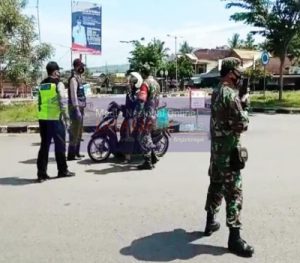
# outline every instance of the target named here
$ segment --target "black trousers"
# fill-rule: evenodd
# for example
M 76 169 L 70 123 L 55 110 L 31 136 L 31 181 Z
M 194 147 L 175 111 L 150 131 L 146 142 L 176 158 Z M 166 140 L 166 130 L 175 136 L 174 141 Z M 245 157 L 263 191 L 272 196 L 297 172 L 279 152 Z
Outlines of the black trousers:
M 47 173 L 48 159 L 49 155 L 49 151 L 52 139 L 54 140 L 55 148 L 55 156 L 57 164 L 57 168 L 59 172 L 63 172 L 67 171 L 66 154 L 65 155 L 66 149 L 66 143 L 65 138 L 66 136 L 65 127 L 62 121 L 57 121 L 39 120 L 39 124 L 41 140 L 41 144 L 40 149 L 38 155 L 37 165 L 38 171 L 38 176 L 42 176 Z

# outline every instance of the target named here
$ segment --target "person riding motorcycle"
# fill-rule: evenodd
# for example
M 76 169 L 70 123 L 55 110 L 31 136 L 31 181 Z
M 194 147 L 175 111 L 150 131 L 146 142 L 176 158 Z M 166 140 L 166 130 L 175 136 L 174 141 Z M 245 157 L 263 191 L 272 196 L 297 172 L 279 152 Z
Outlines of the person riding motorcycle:
M 120 106 L 123 113 L 124 120 L 123 121 L 120 130 L 120 148 L 122 153 L 125 154 L 125 163 L 130 163 L 131 155 L 134 151 L 135 141 L 134 137 L 132 136 L 134 123 L 134 112 L 137 105 L 137 93 L 142 84 L 143 80 L 140 74 L 136 72 L 130 72 L 128 79 L 129 86 L 128 91 L 126 97 L 125 105 Z

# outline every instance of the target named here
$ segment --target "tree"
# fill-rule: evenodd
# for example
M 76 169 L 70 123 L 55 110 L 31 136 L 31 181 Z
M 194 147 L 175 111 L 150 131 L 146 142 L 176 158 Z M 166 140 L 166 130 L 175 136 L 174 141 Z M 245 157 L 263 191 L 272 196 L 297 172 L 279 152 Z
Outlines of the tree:
M 240 48 L 241 44 L 242 44 L 242 40 L 240 39 L 240 35 L 236 33 L 232 36 L 232 38 L 228 40 L 229 47 L 232 49 L 235 49 Z
M 241 21 L 258 29 L 252 33 L 260 34 L 266 38 L 266 43 L 269 51 L 273 52 L 274 55 L 280 57 L 280 81 L 279 100 L 282 100 L 283 86 L 283 77 L 284 63 L 290 46 L 292 42 L 297 36 L 297 35 L 300 30 L 300 12 L 299 1 L 291 0 L 222 0 L 224 1 L 231 2 L 226 5 L 227 8 L 236 7 L 240 8 L 244 11 L 237 12 L 231 16 L 231 19 L 237 22 Z
M 6 66 L 5 69 L 5 76 L 15 85 L 22 83 L 29 84 L 36 84 L 38 79 L 41 75 L 41 70 L 43 63 L 46 59 L 50 58 L 54 50 L 50 45 L 45 43 L 37 44 L 37 35 L 35 32 L 35 23 L 33 17 L 29 17 L 23 14 L 22 11 L 26 4 L 26 1 L 18 0 L 0 1 L 0 46 L 4 46 L 5 48 L 1 59 Z
M 129 59 L 130 66 L 130 70 L 133 71 L 140 71 L 141 66 L 146 63 L 148 63 L 152 68 L 155 73 L 163 64 L 164 60 L 167 56 L 167 52 L 168 50 L 169 49 L 165 48 L 165 43 L 157 39 L 154 39 L 146 45 L 143 45 L 140 41 L 136 40 L 132 42 L 134 49 L 130 52 L 131 56 Z
M 194 71 L 194 67 L 190 59 L 187 57 L 183 55 L 184 56 L 179 57 L 178 62 L 178 74 L 180 79 L 191 78 L 193 75 Z
M 291 62 L 292 60 L 293 65 L 298 66 L 300 65 L 300 33 L 298 33 L 294 39 L 291 42 L 289 46 L 288 52 L 288 56 L 290 60 Z
M 248 33 L 245 41 L 244 39 L 242 42 L 242 49 L 254 50 L 257 49 L 257 45 L 255 45 L 255 40 L 252 33 Z
M 190 53 L 195 49 L 189 45 L 187 41 L 184 41 L 179 50 L 180 53 L 183 54 L 188 54 Z
M 262 63 L 256 63 L 255 68 L 249 68 L 244 72 L 245 78 L 246 76 L 249 80 L 251 85 L 253 85 L 253 90 L 255 90 L 255 83 L 265 78 L 266 76 L 266 80 L 270 80 L 272 75 L 271 74 L 270 72 L 264 70 L 264 67 L 260 64 Z

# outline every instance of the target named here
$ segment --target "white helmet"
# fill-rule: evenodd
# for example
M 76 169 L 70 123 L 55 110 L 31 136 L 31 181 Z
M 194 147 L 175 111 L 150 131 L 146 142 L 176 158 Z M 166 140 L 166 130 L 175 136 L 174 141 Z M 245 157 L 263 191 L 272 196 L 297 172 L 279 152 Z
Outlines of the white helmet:
M 129 81 L 134 84 L 137 89 L 139 89 L 141 86 L 143 82 L 143 80 L 141 76 L 138 72 L 131 72 L 129 75 Z

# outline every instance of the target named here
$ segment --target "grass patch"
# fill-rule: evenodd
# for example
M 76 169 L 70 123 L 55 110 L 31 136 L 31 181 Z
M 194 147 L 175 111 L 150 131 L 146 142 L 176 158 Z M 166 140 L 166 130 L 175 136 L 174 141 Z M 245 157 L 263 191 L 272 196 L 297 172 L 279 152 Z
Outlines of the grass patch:
M 3 105 L 0 104 L 0 124 L 5 124 L 19 122 L 36 122 L 38 121 L 37 114 L 37 107 L 36 103 L 25 103 L 23 104 L 19 103 L 21 104 Z
M 278 92 L 266 92 L 266 97 L 261 93 L 257 93 L 251 94 L 251 107 L 255 107 L 276 108 L 282 107 L 295 108 L 300 108 L 300 91 L 289 91 L 283 93 L 283 100 L 281 101 L 278 100 L 279 96 Z

